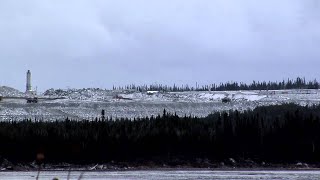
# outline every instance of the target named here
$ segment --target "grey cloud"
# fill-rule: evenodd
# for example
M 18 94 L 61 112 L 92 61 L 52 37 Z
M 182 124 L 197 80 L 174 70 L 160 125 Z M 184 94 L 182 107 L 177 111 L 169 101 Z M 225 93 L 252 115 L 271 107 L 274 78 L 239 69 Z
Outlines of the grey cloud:
M 134 1 L 126 0 L 117 1 L 105 0 L 50 0 L 46 1 L 38 0 L 2 0 L 0 4 L 0 55 L 2 70 L 0 74 L 0 84 L 13 86 L 22 90 L 24 86 L 24 74 L 27 69 L 32 69 L 34 76 L 34 82 L 42 90 L 52 87 L 110 87 L 114 84 L 121 85 L 130 83 L 147 84 L 156 82 L 168 84 L 179 83 L 183 84 L 206 83 L 226 81 L 277 80 L 299 76 L 305 76 L 312 79 L 318 77 L 320 37 L 320 9 L 318 0 L 265 0 L 261 1 L 251 0 L 200 0 L 153 1 L 141 0 Z

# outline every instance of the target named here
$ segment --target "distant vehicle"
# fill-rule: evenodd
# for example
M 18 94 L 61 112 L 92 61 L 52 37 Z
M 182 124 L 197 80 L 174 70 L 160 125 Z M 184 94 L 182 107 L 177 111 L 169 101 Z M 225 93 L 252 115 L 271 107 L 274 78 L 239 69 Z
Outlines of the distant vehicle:
M 26 98 L 28 104 L 29 103 L 38 103 L 38 98 L 36 97 L 32 97 L 30 98 Z
M 134 100 L 131 98 L 126 98 L 120 95 L 117 95 L 112 98 L 116 99 L 120 99 L 119 100 L 121 99 L 126 100 Z
M 222 100 L 223 103 L 227 103 L 231 102 L 231 99 L 229 97 L 226 97 L 222 98 Z

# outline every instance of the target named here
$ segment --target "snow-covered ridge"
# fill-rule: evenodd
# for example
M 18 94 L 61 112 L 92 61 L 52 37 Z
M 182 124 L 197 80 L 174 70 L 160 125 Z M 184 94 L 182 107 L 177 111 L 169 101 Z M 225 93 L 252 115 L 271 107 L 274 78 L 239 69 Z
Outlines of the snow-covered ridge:
M 10 87 L 4 86 L 0 86 L 0 96 L 4 96 L 17 97 L 23 97 L 24 95 L 24 93 L 20 92 L 20 91 Z
M 151 93 L 126 90 L 116 91 L 94 88 L 89 88 L 85 89 L 68 89 L 64 90 L 58 89 L 49 89 L 39 97 L 63 97 L 66 99 L 46 100 L 42 100 L 35 104 L 28 104 L 22 100 L 6 100 L 0 101 L 0 120 L 18 120 L 26 118 L 52 120 L 59 119 L 63 119 L 67 117 L 74 119 L 90 119 L 101 116 L 101 111 L 105 110 L 105 116 L 134 118 L 135 117 L 142 117 L 161 114 L 164 108 L 169 112 L 176 112 L 179 116 L 189 115 L 193 115 L 201 117 L 206 116 L 213 112 L 233 109 L 241 110 L 252 109 L 258 106 L 279 104 L 286 103 L 294 103 L 304 105 L 320 104 L 320 90 L 291 90 L 269 91 L 209 91 L 173 92 L 153 92 Z M 5 96 L 23 96 L 24 94 L 12 88 L 6 87 L 0 87 L 0 93 Z M 226 104 L 221 101 L 226 98 L 232 100 Z
M 239 91 L 219 92 L 199 92 L 195 91 L 187 92 L 159 92 L 151 94 L 144 92 L 139 92 L 126 90 L 120 91 L 115 91 L 100 89 L 96 89 L 90 88 L 88 89 L 69 89 L 65 90 L 59 89 L 50 89 L 44 92 L 44 96 L 62 97 L 66 97 L 67 99 L 74 100 L 98 101 L 109 102 L 123 100 L 140 101 L 144 101 L 148 102 L 152 101 L 157 102 L 209 102 L 222 101 L 220 100 L 227 97 L 232 100 L 239 101 L 239 100 L 250 101 L 255 101 L 260 100 L 266 97 L 266 95 L 255 92 L 243 92 Z
M 52 89 L 46 90 L 43 94 L 43 96 L 56 97 L 64 97 L 71 100 L 103 100 L 101 101 L 107 100 L 104 98 L 115 95 L 116 93 L 107 90 L 96 88 L 84 88 L 82 89 Z

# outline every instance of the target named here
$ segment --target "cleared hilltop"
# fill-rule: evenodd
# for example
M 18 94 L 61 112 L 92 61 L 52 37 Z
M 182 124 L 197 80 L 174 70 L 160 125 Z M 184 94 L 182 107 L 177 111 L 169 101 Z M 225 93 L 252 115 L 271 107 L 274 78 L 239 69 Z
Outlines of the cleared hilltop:
M 203 117 L 213 112 L 234 109 L 241 110 L 252 109 L 258 106 L 267 105 L 272 105 L 286 103 L 293 103 L 301 105 L 320 104 L 320 91 L 315 89 L 266 90 L 240 91 L 196 91 L 174 92 L 162 92 L 154 91 L 150 93 L 133 90 L 108 90 L 96 88 L 85 88 L 83 89 L 50 89 L 39 95 L 39 97 L 64 97 L 65 99 L 47 101 L 42 100 L 35 104 L 28 104 L 24 101 L 20 100 L 4 100 L 0 102 L 0 119 L 5 120 L 20 120 L 25 118 L 53 120 L 56 119 L 63 119 L 67 117 L 75 119 L 90 119 L 101 115 L 101 111 L 105 110 L 106 116 L 113 117 L 127 117 L 129 118 L 151 116 L 160 114 L 164 108 L 169 112 L 176 112 L 179 116 L 188 115 L 193 115 Z M 24 96 L 24 94 L 13 88 L 7 87 L 0 87 L 0 96 Z M 225 103 L 221 102 L 225 98 L 229 98 L 232 102 Z

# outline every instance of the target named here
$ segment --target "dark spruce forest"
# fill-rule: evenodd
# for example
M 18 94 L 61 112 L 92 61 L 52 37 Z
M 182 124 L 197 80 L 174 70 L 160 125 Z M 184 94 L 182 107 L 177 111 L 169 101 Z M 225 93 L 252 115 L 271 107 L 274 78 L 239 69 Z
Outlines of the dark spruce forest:
M 274 90 L 297 89 L 319 89 L 319 83 L 316 79 L 312 81 L 308 81 L 304 78 L 298 77 L 295 79 L 290 79 L 279 81 L 280 82 L 274 81 L 253 81 L 252 83 L 232 82 L 222 83 L 218 84 L 202 85 L 195 84 L 197 85 L 195 87 L 187 85 L 180 86 L 176 85 L 171 86 L 159 84 L 149 85 L 137 85 L 133 84 L 124 86 L 123 87 L 119 86 L 120 87 L 113 86 L 113 90 L 133 90 L 142 92 L 145 91 L 157 91 L 172 92 L 195 91 L 227 91 L 250 90 Z
M 42 154 L 41 163 L 58 163 L 63 162 L 79 164 L 119 162 L 134 162 L 142 164 L 147 161 L 157 164 L 191 163 L 198 159 L 207 159 L 213 162 L 220 162 L 232 157 L 237 160 L 251 159 L 256 162 L 285 163 L 301 161 L 311 163 L 320 162 L 320 106 L 300 106 L 293 104 L 285 104 L 257 108 L 253 110 L 239 111 L 216 112 L 204 118 L 189 116 L 180 117 L 163 109 L 162 115 L 132 119 L 111 119 L 105 118 L 103 109 L 100 116 L 92 120 L 83 120 L 79 121 L 68 119 L 57 121 L 32 120 L 0 122 L 0 156 L 14 163 L 25 163 L 35 161 L 37 155 Z

